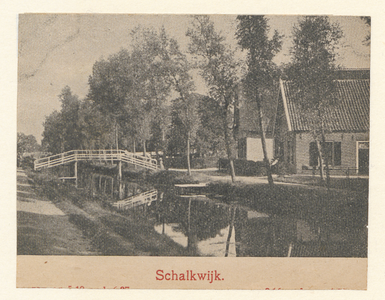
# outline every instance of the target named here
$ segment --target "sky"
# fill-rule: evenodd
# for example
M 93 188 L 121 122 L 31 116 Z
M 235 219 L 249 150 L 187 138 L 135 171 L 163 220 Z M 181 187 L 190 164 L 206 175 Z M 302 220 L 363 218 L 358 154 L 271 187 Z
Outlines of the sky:
M 58 96 L 63 88 L 67 85 L 82 99 L 88 94 L 88 79 L 92 72 L 92 67 L 95 62 L 117 52 L 121 49 L 130 47 L 130 31 L 138 26 L 159 28 L 164 25 L 167 33 L 178 41 L 183 51 L 187 50 L 188 40 L 185 35 L 190 21 L 189 15 L 118 14 L 19 14 L 18 91 L 17 116 L 17 131 L 27 134 L 33 134 L 40 143 L 42 136 L 44 118 L 55 110 L 60 110 L 60 104 Z M 363 41 L 370 30 L 359 17 L 337 16 L 330 16 L 331 22 L 338 22 L 344 34 L 338 52 L 338 64 L 347 68 L 370 68 L 370 47 L 363 45 Z M 290 59 L 291 36 L 292 29 L 298 20 L 298 16 L 268 15 L 271 35 L 275 29 L 284 35 L 282 51 L 274 58 L 277 64 L 287 63 Z M 233 48 L 237 47 L 234 35 L 237 23 L 235 15 L 211 15 L 215 28 L 226 36 L 227 43 Z M 206 88 L 203 81 L 196 77 L 197 92 L 206 93 Z

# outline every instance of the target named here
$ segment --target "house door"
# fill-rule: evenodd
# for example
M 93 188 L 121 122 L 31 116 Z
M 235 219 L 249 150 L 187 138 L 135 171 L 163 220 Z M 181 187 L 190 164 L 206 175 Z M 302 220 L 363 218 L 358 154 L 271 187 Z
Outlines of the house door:
M 358 142 L 358 170 L 360 174 L 369 174 L 369 142 Z

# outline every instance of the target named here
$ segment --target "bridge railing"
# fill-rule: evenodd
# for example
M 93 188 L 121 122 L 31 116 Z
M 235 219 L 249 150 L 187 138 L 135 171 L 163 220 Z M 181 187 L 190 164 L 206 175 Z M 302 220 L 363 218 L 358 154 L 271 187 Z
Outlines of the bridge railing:
M 75 151 L 69 151 L 63 153 L 46 157 L 41 158 L 34 161 L 34 166 L 35 170 L 39 168 L 56 166 L 62 164 L 68 163 L 74 161 L 75 157 Z
M 157 200 L 158 194 L 157 190 L 150 190 L 150 191 L 142 193 L 137 195 L 131 196 L 129 198 L 122 200 L 116 202 L 112 204 L 115 207 L 120 210 L 125 209 L 136 207 L 136 206 L 144 204 L 148 204 L 152 202 Z
M 129 151 L 124 151 L 124 153 L 121 158 L 122 160 L 123 161 L 127 163 L 131 163 L 136 165 L 149 168 L 154 170 L 158 168 L 156 159 L 153 159 L 149 157 L 143 156 L 128 152 Z
M 68 163 L 75 161 L 84 160 L 103 160 L 105 161 L 112 160 L 110 161 L 117 160 L 147 168 L 155 170 L 158 168 L 156 160 L 151 158 L 131 153 L 127 151 L 123 150 L 72 150 L 63 153 L 42 158 L 35 160 L 34 165 L 35 170 L 41 168 L 47 168 L 56 166 Z

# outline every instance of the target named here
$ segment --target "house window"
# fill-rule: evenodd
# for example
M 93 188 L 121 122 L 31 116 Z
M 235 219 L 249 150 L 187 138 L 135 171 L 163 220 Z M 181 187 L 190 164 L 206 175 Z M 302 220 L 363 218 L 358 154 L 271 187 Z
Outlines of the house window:
M 334 158 L 334 165 L 337 166 L 341 166 L 341 142 L 334 142 L 333 144 L 334 148 L 334 152 L 333 150 L 334 155 L 333 160 Z
M 318 153 L 317 149 L 316 142 L 311 142 L 309 146 L 309 165 L 312 166 L 318 166 Z
M 288 154 L 286 160 L 287 158 L 287 163 L 290 163 L 291 151 L 291 141 L 287 141 L 287 152 Z
M 326 163 L 326 157 L 329 165 L 334 166 L 340 166 L 341 164 L 341 142 L 324 142 L 326 143 L 321 143 L 322 151 L 324 162 L 325 165 Z M 316 142 L 311 142 L 309 146 L 309 162 L 310 166 L 317 166 L 319 165 L 318 156 L 318 152 Z

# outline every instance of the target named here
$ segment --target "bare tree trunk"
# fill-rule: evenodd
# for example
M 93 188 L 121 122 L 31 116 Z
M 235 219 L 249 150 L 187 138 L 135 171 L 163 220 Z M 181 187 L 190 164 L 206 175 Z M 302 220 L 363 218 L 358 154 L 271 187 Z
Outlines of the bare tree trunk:
M 320 143 L 316 138 L 316 144 L 318 153 L 320 168 L 320 176 L 322 181 L 324 180 L 324 176 L 323 161 L 322 152 Z
M 114 179 L 112 176 L 111 181 L 111 197 L 113 200 L 114 196 Z M 107 180 L 106 178 L 105 185 Z
M 191 175 L 190 158 L 190 132 L 188 132 L 187 137 L 187 149 L 186 153 L 187 159 L 187 171 L 188 169 L 187 173 L 190 177 Z
M 271 167 L 267 152 L 266 145 L 265 132 L 263 126 L 262 116 L 263 116 L 261 107 L 262 95 L 259 95 L 259 99 L 257 99 L 257 108 L 259 116 L 259 125 L 261 132 L 261 138 L 262 146 L 264 157 L 264 162 L 267 170 L 268 182 L 270 187 L 274 186 L 274 180 L 273 182 Z
M 143 155 L 146 156 L 146 140 L 143 140 Z
M 166 141 L 165 132 L 163 128 L 162 133 L 162 156 L 163 166 L 166 162 Z
M 133 144 L 133 153 L 135 156 L 136 152 L 136 142 L 134 137 Z M 137 167 L 136 163 L 135 165 L 134 163 L 134 169 L 138 168 Z
M 328 188 L 330 185 L 330 178 L 329 161 L 328 155 L 329 154 L 325 153 L 325 158 L 326 174 L 326 182 Z M 322 127 L 322 141 L 326 148 L 326 140 L 324 130 Z
M 159 161 L 159 150 L 158 145 L 154 146 L 157 148 L 155 148 L 156 160 Z
M 94 195 L 94 188 L 95 184 L 94 175 L 95 174 L 91 173 L 90 178 L 90 189 L 91 197 L 95 196 Z
M 118 139 L 118 124 L 115 118 L 115 140 L 116 150 L 119 150 Z
M 65 152 L 64 151 L 64 139 L 62 135 L 60 136 L 61 140 L 60 138 L 61 142 L 61 148 L 60 146 L 61 150 L 61 153 Z
M 236 178 L 235 172 L 233 159 L 231 146 L 230 135 L 228 126 L 227 121 L 227 109 L 226 107 L 224 122 L 225 143 L 227 154 L 229 160 L 230 168 L 230 173 L 233 184 L 235 182 Z

